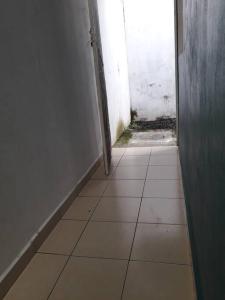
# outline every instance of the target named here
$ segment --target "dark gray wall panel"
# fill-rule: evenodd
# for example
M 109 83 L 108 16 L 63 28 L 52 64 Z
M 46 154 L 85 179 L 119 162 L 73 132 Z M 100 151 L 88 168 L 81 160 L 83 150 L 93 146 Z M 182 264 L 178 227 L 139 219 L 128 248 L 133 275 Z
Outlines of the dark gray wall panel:
M 101 142 L 97 106 L 92 50 L 90 43 L 89 31 L 90 27 L 87 1 L 79 0 L 40 1 L 36 0 L 2 0 L 0 4 L 0 123 L 1 148 L 0 169 L 0 274 L 5 270 L 56 207 L 60 204 L 101 153 Z
M 180 140 L 181 161 L 188 209 L 196 274 L 199 295 L 199 299 L 214 300 L 225 299 L 225 4 L 224 0 L 209 1 L 183 0 L 183 44 L 179 41 L 180 48 L 179 53 L 179 84 L 180 96 L 179 100 Z M 178 34 L 181 39 L 182 34 Z

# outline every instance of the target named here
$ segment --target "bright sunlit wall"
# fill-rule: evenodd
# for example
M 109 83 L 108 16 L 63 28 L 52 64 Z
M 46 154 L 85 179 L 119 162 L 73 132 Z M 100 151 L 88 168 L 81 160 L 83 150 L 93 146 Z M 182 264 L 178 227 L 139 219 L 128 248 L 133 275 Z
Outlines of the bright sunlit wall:
M 126 24 L 126 32 L 128 56 L 129 79 L 132 108 L 137 111 L 138 119 L 154 120 L 158 117 L 165 116 L 176 117 L 175 77 L 175 48 L 174 13 L 174 0 L 124 0 Z

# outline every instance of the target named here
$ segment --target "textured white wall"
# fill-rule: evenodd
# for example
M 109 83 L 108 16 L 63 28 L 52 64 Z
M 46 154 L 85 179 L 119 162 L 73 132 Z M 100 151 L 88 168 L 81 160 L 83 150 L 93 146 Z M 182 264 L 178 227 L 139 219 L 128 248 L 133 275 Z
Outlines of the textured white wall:
M 129 125 L 130 121 L 130 103 L 129 84 L 128 75 L 127 54 L 124 23 L 123 8 L 123 4 L 122 0 L 98 0 L 99 12 L 99 17 L 101 34 L 103 53 L 104 67 L 106 82 L 108 100 L 109 116 L 110 122 L 112 143 L 114 143 L 122 132 L 123 128 Z
M 158 117 L 165 116 L 176 117 L 175 82 L 175 51 L 174 18 L 174 0 L 124 0 L 125 8 L 128 61 L 131 99 L 132 109 L 137 110 L 138 115 L 138 119 L 154 120 Z

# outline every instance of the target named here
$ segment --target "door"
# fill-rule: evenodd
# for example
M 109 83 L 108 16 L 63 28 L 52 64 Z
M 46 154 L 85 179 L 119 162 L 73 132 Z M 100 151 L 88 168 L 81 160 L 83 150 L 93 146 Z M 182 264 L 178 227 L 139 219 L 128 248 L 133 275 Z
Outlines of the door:
M 102 51 L 102 46 L 101 41 L 99 20 L 97 0 L 88 0 L 89 4 L 90 23 L 91 25 L 90 32 L 91 40 L 91 44 L 93 48 L 95 66 L 96 80 L 97 89 L 98 97 L 98 101 L 100 117 L 101 127 L 103 146 L 103 151 L 105 171 L 106 175 L 108 175 L 110 170 L 111 164 L 111 137 L 109 119 L 107 99 L 106 83 L 105 80 L 104 67 Z

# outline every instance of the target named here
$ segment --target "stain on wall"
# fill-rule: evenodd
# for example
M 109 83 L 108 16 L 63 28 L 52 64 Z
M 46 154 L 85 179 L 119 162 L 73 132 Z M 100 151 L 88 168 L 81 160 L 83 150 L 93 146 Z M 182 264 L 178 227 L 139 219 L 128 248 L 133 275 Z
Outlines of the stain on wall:
M 183 0 L 183 34 L 178 35 L 183 37 L 183 43 L 179 58 L 179 88 L 180 92 L 179 99 L 179 110 L 180 150 L 186 200 L 188 209 L 190 230 L 191 236 L 195 270 L 199 299 L 210 300 L 225 299 L 225 154 L 225 45 L 225 4 L 224 0 L 213 1 L 209 0 L 200 1 L 190 0 Z

